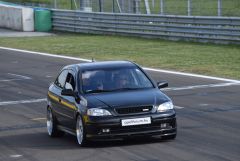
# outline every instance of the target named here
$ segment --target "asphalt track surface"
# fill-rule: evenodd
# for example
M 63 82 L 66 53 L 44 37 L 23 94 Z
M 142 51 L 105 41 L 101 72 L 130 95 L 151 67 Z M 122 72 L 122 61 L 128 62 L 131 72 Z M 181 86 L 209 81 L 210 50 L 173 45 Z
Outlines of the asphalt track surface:
M 88 146 L 83 148 L 77 146 L 75 137 L 70 135 L 66 135 L 60 138 L 51 138 L 47 135 L 45 119 L 46 111 L 46 97 L 48 86 L 54 79 L 61 68 L 67 64 L 80 63 L 82 61 L 62 58 L 58 58 L 0 49 L 0 161 L 96 161 L 159 161 L 180 161 L 184 160 L 195 161 L 240 161 L 240 87 L 239 82 L 233 81 L 225 81 L 196 77 L 149 71 L 148 72 L 156 81 L 161 80 L 167 80 L 170 86 L 162 92 L 170 96 L 176 106 L 178 126 L 178 135 L 175 141 L 162 141 L 158 138 L 142 138 L 130 139 L 122 141 L 112 141 L 92 142 Z

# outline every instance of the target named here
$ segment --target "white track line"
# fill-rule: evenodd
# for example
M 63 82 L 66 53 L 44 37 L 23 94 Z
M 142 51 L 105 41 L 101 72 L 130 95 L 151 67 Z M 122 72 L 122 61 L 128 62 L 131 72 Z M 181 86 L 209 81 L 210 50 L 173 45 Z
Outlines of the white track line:
M 18 158 L 24 156 L 22 155 L 16 154 L 14 155 L 10 155 L 11 158 Z
M 232 82 L 234 83 L 222 83 L 214 84 L 202 85 L 186 86 L 182 87 L 178 87 L 166 88 L 162 89 L 162 91 L 172 91 L 187 90 L 198 89 L 209 88 L 224 87 L 226 87 L 236 85 L 240 85 L 240 83 L 236 83 Z
M 37 121 L 42 120 L 46 120 L 46 118 L 34 118 L 30 120 Z
M 177 106 L 174 105 L 174 108 L 177 109 L 183 109 L 185 107 Z
M 165 73 L 179 75 L 193 77 L 202 78 L 214 80 L 224 81 L 229 82 L 236 83 L 240 83 L 240 80 L 237 80 L 224 78 L 209 76 L 202 75 L 198 74 L 187 73 L 183 72 L 179 72 L 166 70 L 156 69 L 144 67 L 143 69 L 146 70 L 152 71 Z
M 32 79 L 29 77 L 17 74 L 12 73 L 8 73 L 8 75 L 10 75 L 22 78 L 23 79 Z
M 51 57 L 63 58 L 63 59 L 78 60 L 88 62 L 89 62 L 93 61 L 88 59 L 79 58 L 68 56 L 60 55 L 45 53 L 32 51 L 17 49 L 12 48 L 0 47 L 0 49 L 8 50 L 13 51 L 21 52 L 30 54 L 41 55 Z
M 19 80 L 32 79 L 29 77 L 17 74 L 9 73 L 7 74 L 13 76 L 17 77 L 19 78 L 6 79 L 0 80 L 0 82 L 7 82 Z
M 225 81 L 235 83 L 240 83 L 240 80 L 236 80 L 223 78 L 218 77 L 208 76 L 196 74 L 181 72 L 172 71 L 166 70 L 157 69 L 144 67 L 143 69 L 150 71 L 160 72 L 165 73 L 179 75 L 193 77 L 209 79 L 214 80 Z M 68 56 L 59 55 L 46 53 L 32 51 L 17 49 L 4 47 L 0 47 L 0 49 L 8 50 L 13 51 L 21 52 L 26 53 L 40 55 L 52 57 L 62 58 L 65 59 L 78 60 L 87 62 L 91 62 L 92 60 L 87 59 L 79 58 Z
M 25 80 L 23 79 L 3 79 L 5 80 L 0 80 L 0 82 L 7 82 L 19 80 Z
M 32 103 L 45 102 L 48 100 L 45 98 L 41 99 L 36 99 L 24 100 L 14 101 L 10 101 L 0 102 L 0 106 L 9 105 L 23 104 Z

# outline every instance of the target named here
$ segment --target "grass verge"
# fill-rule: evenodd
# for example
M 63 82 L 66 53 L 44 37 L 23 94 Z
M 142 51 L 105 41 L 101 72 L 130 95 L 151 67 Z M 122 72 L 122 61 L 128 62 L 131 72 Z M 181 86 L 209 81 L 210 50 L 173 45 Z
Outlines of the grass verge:
M 15 38 L 0 38 L 0 46 L 16 48 L 62 55 L 67 55 L 89 59 L 94 58 L 97 60 L 130 60 L 138 63 L 141 65 L 149 67 L 174 70 L 179 71 L 195 73 L 207 75 L 224 77 L 229 78 L 240 79 L 240 45 L 223 45 L 207 44 L 187 42 L 176 42 L 161 40 L 156 40 L 140 38 L 113 36 L 90 35 L 80 34 L 58 34 L 58 36 L 35 37 Z

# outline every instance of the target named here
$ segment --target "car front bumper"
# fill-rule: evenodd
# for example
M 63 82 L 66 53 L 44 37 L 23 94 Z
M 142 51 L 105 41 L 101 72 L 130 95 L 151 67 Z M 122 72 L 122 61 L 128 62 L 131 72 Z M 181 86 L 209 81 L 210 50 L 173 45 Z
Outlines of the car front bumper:
M 86 137 L 89 139 L 99 140 L 104 139 L 116 139 L 128 137 L 143 136 L 159 136 L 176 135 L 177 131 L 176 115 L 174 110 L 170 112 L 166 113 L 162 113 L 148 114 L 132 116 L 106 117 L 88 117 L 85 122 Z M 121 120 L 125 119 L 142 118 L 145 117 L 150 117 L 151 119 L 151 124 L 140 125 L 126 126 L 122 126 L 121 121 Z

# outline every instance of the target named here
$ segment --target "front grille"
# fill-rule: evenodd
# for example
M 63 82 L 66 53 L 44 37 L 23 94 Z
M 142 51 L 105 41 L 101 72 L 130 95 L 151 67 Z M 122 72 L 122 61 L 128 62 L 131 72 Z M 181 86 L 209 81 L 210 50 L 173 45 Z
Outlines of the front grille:
M 153 106 L 140 106 L 136 107 L 129 107 L 119 108 L 115 108 L 115 110 L 118 114 L 123 115 L 128 114 L 143 113 L 148 113 L 152 110 Z

